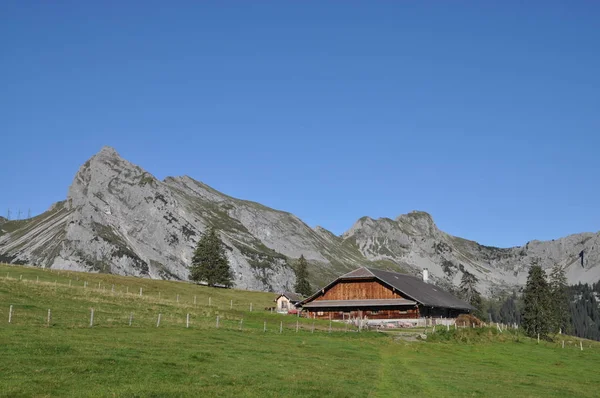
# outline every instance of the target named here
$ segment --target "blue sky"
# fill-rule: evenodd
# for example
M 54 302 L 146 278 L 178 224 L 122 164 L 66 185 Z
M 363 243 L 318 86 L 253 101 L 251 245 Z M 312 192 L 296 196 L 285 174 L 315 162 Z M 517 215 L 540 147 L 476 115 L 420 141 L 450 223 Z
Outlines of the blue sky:
M 340 235 L 362 216 L 393 218 L 417 208 L 431 213 L 441 230 L 490 245 L 512 246 L 534 239 L 554 239 L 571 233 L 600 230 L 600 49 L 600 2 L 561 2 L 403 2 L 309 2 L 48 2 L 0 1 L 0 155 L 0 215 L 8 210 L 38 213 L 64 197 L 78 168 L 104 145 L 114 146 L 121 155 L 159 177 L 187 174 L 226 193 L 294 213 L 310 225 L 321 225 Z

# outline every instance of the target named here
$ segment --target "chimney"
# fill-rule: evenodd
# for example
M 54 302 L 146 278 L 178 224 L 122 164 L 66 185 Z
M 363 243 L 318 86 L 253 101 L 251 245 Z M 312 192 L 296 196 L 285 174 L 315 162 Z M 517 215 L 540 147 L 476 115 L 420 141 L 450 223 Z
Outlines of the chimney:
M 429 277 L 429 272 L 427 268 L 424 268 L 422 272 L 422 274 L 423 282 L 428 283 Z

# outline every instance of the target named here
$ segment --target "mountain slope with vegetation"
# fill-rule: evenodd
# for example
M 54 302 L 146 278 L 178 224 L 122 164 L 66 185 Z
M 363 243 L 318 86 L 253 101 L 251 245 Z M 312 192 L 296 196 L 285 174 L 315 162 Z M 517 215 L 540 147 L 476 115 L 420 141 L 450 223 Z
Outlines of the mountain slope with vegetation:
M 114 149 L 105 147 L 82 166 L 75 176 L 65 201 L 57 203 L 41 215 L 25 220 L 0 220 L 0 261 L 54 268 L 139 276 L 152 278 L 188 280 L 192 251 L 201 235 L 211 226 L 218 230 L 234 273 L 234 286 L 259 290 L 291 290 L 295 284 L 295 270 L 298 258 L 302 255 L 307 260 L 309 277 L 313 288 L 323 285 L 343 273 L 363 265 L 417 274 L 427 267 L 434 282 L 447 287 L 458 286 L 465 272 L 475 275 L 479 291 L 485 295 L 524 284 L 529 267 L 535 262 L 547 270 L 557 264 L 565 268 L 570 283 L 594 282 L 600 279 L 600 233 L 583 233 L 548 242 L 532 241 L 521 247 L 503 249 L 486 246 L 448 234 L 438 229 L 430 215 L 423 212 L 412 212 L 393 219 L 361 217 L 343 236 L 337 236 L 321 227 L 311 228 L 291 213 L 272 209 L 255 202 L 233 198 L 187 176 L 168 177 L 162 182 L 139 167 L 120 157 Z

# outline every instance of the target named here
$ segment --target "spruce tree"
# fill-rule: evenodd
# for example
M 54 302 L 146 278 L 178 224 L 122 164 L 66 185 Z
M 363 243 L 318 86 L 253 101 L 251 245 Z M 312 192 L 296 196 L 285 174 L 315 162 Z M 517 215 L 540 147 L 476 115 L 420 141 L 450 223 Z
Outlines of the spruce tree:
M 225 248 L 215 228 L 211 228 L 203 235 L 198 242 L 192 258 L 192 264 L 190 270 L 190 280 L 197 282 L 205 281 L 209 286 L 220 286 L 231 287 L 233 284 L 233 275 L 227 258 L 225 254 Z
M 478 281 L 477 277 L 465 270 L 462 275 L 461 280 L 459 287 L 459 292 L 462 299 L 470 303 L 473 297 L 477 293 L 476 289 L 476 285 Z
M 552 314 L 549 302 L 550 296 L 550 292 L 548 284 L 546 280 L 545 273 L 539 265 L 532 265 L 530 268 L 526 285 L 523 296 L 524 304 L 522 319 L 522 324 L 526 334 L 531 337 L 535 337 L 539 334 L 540 337 L 547 338 L 550 327 Z
M 313 293 L 309 281 L 308 283 L 308 278 L 307 261 L 302 254 L 298 261 L 298 264 L 296 268 L 296 277 L 295 292 L 300 294 L 304 296 L 309 296 Z
M 475 309 L 472 314 L 481 319 L 483 319 L 483 301 L 480 294 L 476 289 L 476 285 L 478 281 L 477 277 L 467 271 L 464 271 L 461 280 L 459 287 L 459 294 L 461 298 L 476 308 Z
M 556 264 L 552 269 L 549 278 L 549 287 L 551 298 L 550 302 L 551 306 L 552 314 L 551 331 L 555 333 L 562 331 L 562 333 L 570 333 L 569 304 L 567 279 L 563 268 Z

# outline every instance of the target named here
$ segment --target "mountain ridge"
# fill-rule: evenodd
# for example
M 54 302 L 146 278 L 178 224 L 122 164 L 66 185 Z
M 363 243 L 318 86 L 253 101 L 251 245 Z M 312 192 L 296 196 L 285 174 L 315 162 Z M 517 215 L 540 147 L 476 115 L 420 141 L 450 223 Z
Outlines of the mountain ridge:
M 232 197 L 186 175 L 161 179 L 122 158 L 113 147 L 104 147 L 79 168 L 68 191 L 66 200 L 52 205 L 47 212 L 28 220 L 0 220 L 0 261 L 31 264 L 48 267 L 113 273 L 155 278 L 186 280 L 192 251 L 199 237 L 207 227 L 214 226 L 219 230 L 234 272 L 236 287 L 257 290 L 290 290 L 295 283 L 294 262 L 302 254 L 309 260 L 313 285 L 319 286 L 343 273 L 363 265 L 416 274 L 427 267 L 435 283 L 448 286 L 459 284 L 462 273 L 471 272 L 479 278 L 479 287 L 486 294 L 498 289 L 509 289 L 524 283 L 529 266 L 535 262 L 547 269 L 557 263 L 565 267 L 570 282 L 600 280 L 600 233 L 574 234 L 551 241 L 531 241 L 523 246 L 496 248 L 451 235 L 439 230 L 432 216 L 424 211 L 415 211 L 392 218 L 360 217 L 349 229 L 339 236 L 320 226 L 312 228 L 292 213 L 267 207 L 260 203 Z M 576 263 L 580 252 L 586 253 L 579 268 Z

